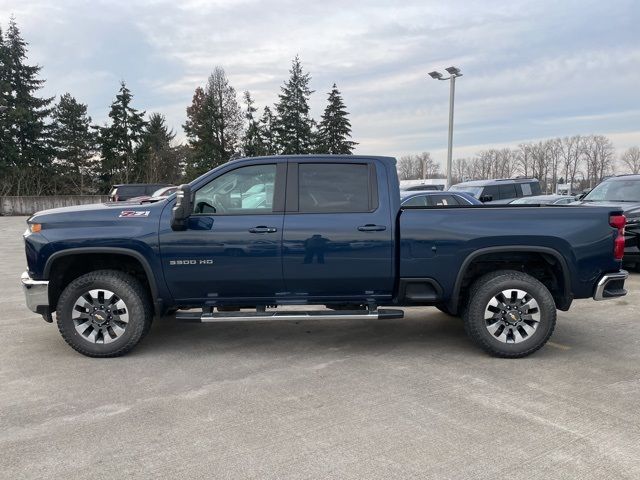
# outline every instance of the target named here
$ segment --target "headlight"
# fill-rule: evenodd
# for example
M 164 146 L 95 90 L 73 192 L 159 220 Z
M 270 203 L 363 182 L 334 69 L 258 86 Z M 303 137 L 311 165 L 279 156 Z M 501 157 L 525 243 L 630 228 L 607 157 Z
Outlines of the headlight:
M 42 229 L 42 224 L 36 223 L 30 223 L 29 225 L 28 223 L 29 229 L 29 231 L 32 233 L 36 233 L 41 231 Z

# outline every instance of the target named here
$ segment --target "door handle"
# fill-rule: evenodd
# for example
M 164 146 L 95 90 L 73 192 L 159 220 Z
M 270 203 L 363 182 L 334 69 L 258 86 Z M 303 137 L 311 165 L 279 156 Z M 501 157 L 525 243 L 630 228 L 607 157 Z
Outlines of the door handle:
M 359 232 L 360 231 L 382 231 L 386 230 L 386 226 L 382 225 L 368 224 L 358 227 Z
M 256 227 L 248 229 L 250 233 L 272 233 L 277 232 L 277 228 L 273 227 L 262 226 L 258 226 Z

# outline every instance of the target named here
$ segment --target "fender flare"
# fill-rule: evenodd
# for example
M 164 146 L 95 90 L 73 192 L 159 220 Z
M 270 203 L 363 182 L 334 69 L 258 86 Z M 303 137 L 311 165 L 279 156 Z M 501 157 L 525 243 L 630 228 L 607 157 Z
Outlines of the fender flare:
M 471 263 L 479 256 L 492 253 L 540 253 L 549 255 L 555 258 L 558 262 L 562 270 L 564 287 L 563 292 L 563 302 L 557 307 L 565 311 L 572 302 L 570 269 L 566 260 L 559 251 L 551 247 L 537 246 L 506 245 L 504 246 L 498 246 L 481 248 L 470 253 L 464 260 L 457 275 L 451 298 L 447 303 L 449 308 L 458 313 L 458 306 L 463 278 Z
M 55 261 L 63 257 L 75 255 L 103 253 L 124 255 L 134 258 L 139 261 L 143 268 L 148 281 L 156 314 L 162 310 L 163 301 L 159 296 L 158 286 L 156 280 L 153 270 L 145 256 L 139 252 L 131 249 L 116 247 L 77 247 L 58 251 L 49 256 L 45 265 L 43 272 L 44 278 L 49 278 L 51 269 Z

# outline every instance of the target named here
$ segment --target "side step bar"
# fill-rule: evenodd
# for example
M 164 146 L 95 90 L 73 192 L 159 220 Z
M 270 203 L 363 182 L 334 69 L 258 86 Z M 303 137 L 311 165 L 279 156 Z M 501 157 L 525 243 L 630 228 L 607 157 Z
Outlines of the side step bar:
M 182 321 L 207 323 L 214 322 L 244 322 L 249 321 L 272 320 L 298 321 L 307 320 L 326 320 L 343 319 L 360 320 L 383 319 L 396 319 L 405 317 L 403 310 L 381 309 L 357 311 L 350 310 L 342 311 L 291 311 L 249 312 L 228 312 L 208 313 L 181 311 L 176 312 L 176 319 Z

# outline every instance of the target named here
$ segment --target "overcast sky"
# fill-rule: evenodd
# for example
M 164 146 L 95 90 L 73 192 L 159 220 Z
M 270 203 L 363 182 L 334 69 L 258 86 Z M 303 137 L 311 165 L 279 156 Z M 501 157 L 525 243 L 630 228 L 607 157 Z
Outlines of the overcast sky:
M 130 1 L 0 0 L 0 21 L 4 29 L 12 13 L 30 45 L 29 61 L 42 65 L 47 95 L 71 94 L 88 105 L 94 121 L 104 122 L 121 78 L 131 87 L 137 108 L 165 114 L 170 125 L 182 136 L 181 126 L 195 87 L 202 85 L 215 65 L 222 66 L 239 94 L 250 89 L 260 108 L 275 101 L 280 86 L 287 77 L 292 57 L 299 53 L 305 69 L 312 74 L 312 115 L 319 118 L 332 82 L 337 82 L 350 112 L 358 153 L 401 155 L 429 150 L 441 161 L 446 153 L 448 98 L 448 84 L 427 78 L 427 72 L 453 65 L 460 67 L 465 75 L 457 81 L 454 157 L 468 156 L 480 149 L 554 136 L 597 133 L 608 134 L 619 150 L 640 143 L 640 0 L 518 0 L 486 1 L 482 0 L 322 1 L 193 0 L 181 1 L 146 0 Z

